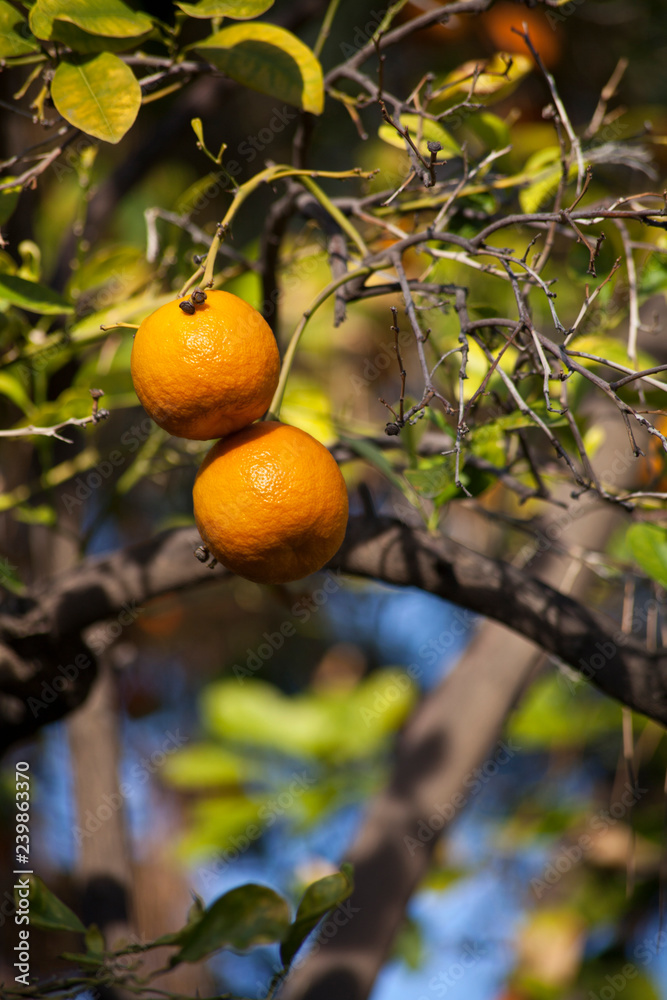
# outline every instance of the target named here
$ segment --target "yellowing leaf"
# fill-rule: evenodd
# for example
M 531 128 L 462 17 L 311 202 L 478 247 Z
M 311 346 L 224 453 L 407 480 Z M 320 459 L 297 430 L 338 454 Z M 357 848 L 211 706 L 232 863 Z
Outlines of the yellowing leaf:
M 92 58 L 70 58 L 61 62 L 57 69 L 52 82 L 51 93 L 56 108 L 66 120 L 88 134 L 113 144 L 118 143 L 135 121 L 141 102 L 141 89 L 131 69 L 120 59 L 111 53 L 104 52 Z
M 21 184 L 16 187 L 8 188 L 0 191 L 0 225 L 4 225 L 13 213 L 18 203 L 21 191 Z M 6 183 L 12 179 L 11 177 L 4 177 L 2 183 Z
M 596 363 L 604 364 L 605 359 L 632 369 L 632 365 L 627 350 L 627 345 L 613 337 L 595 334 L 576 337 L 569 345 L 577 362 L 587 368 Z M 639 370 L 653 367 L 656 363 L 655 359 L 645 351 L 638 352 L 637 362 L 639 366 Z M 600 362 L 595 362 L 585 358 L 576 357 L 576 351 L 597 356 L 604 360 Z M 615 378 L 623 378 L 622 372 L 618 371 Z M 662 375 L 658 374 L 652 377 L 660 380 Z
M 209 18 L 225 16 L 235 20 L 246 20 L 262 15 L 273 5 L 274 0 L 200 0 L 198 4 L 180 3 L 175 4 L 185 13 L 196 18 Z
M 533 66 L 532 60 L 525 55 L 498 52 L 485 62 L 478 60 L 466 62 L 434 84 L 433 91 L 435 96 L 429 107 L 430 111 L 438 112 L 452 103 L 457 103 L 463 94 L 469 94 L 474 80 L 474 100 L 483 103 L 490 103 L 504 99 L 531 70 Z M 475 73 L 480 67 L 481 71 L 475 81 Z
M 211 62 L 229 76 L 248 87 L 316 114 L 322 113 L 324 102 L 324 89 L 321 65 L 311 50 L 290 32 L 274 25 L 254 22 L 246 24 L 239 24 L 223 29 L 197 44 L 196 48 Z
M 30 25 L 33 32 L 38 38 L 52 39 L 55 20 L 65 21 L 91 34 L 119 38 L 134 38 L 152 29 L 152 21 L 145 13 L 133 10 L 120 0 L 37 0 L 30 12 Z
M 555 195 L 562 174 L 559 147 L 548 147 L 537 152 L 530 157 L 525 166 L 523 173 L 526 178 L 530 178 L 528 185 L 519 192 L 519 201 L 524 212 L 530 214 L 535 212 L 551 197 Z M 577 169 L 576 165 L 572 164 L 569 173 L 569 177 L 576 177 Z
M 11 4 L 4 0 L 0 0 L 0 58 L 4 58 L 24 55 L 35 51 L 38 47 L 28 28 L 28 24 Z

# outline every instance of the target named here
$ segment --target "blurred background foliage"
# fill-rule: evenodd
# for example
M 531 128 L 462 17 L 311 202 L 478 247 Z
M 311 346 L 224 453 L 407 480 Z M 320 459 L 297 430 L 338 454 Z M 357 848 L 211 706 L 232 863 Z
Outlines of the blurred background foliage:
M 118 634 L 103 624 L 95 632 L 116 676 L 121 759 L 142 933 L 162 933 L 184 923 L 190 884 L 208 901 L 245 881 L 263 881 L 296 898 L 310 880 L 333 871 L 360 822 L 364 804 L 387 781 L 394 737 L 415 704 L 449 669 L 467 637 L 442 643 L 452 611 L 427 595 L 330 577 L 287 587 L 263 588 L 237 578 L 153 602 Z M 143 107 L 141 122 L 118 146 L 78 139 L 30 189 L 0 191 L 0 218 L 6 245 L 0 253 L 0 409 L 3 426 L 46 425 L 90 414 L 90 386 L 101 387 L 111 418 L 103 424 L 65 431 L 73 443 L 46 438 L 0 440 L 2 583 L 12 595 L 79 560 L 192 521 L 191 484 L 207 444 L 170 438 L 138 408 L 129 373 L 131 330 L 100 331 L 100 324 L 139 319 L 173 296 L 206 246 L 169 217 L 184 215 L 209 238 L 229 203 L 229 186 L 198 148 L 189 119 L 199 116 L 208 150 L 228 146 L 222 163 L 239 162 L 241 184 L 267 160 L 289 162 L 297 115 L 276 116 L 276 100 L 240 87 L 207 88 L 187 103 L 180 91 Z M 503 738 L 518 748 L 508 761 L 470 778 L 468 805 L 438 849 L 428 878 L 410 905 L 403 932 L 373 994 L 375 1000 L 454 996 L 485 1000 L 549 1000 L 617 995 L 633 1000 L 667 997 L 667 959 L 659 903 L 667 748 L 660 727 L 635 717 L 639 799 L 616 817 L 607 811 L 629 781 L 621 748 L 621 708 L 563 670 L 545 670 L 509 723 Z M 463 236 L 476 232 L 478 212 L 536 211 L 548 198 L 560 173 L 553 126 L 542 118 L 545 90 L 512 26 L 524 19 L 578 129 L 586 125 L 620 57 L 628 58 L 611 138 L 624 144 L 639 136 L 639 159 L 596 167 L 591 197 L 660 188 L 667 156 L 667 21 L 661 0 L 576 0 L 557 9 L 499 1 L 487 14 L 426 29 L 385 61 L 386 86 L 409 94 L 427 68 L 442 82 L 468 61 L 514 52 L 516 80 L 484 95 L 485 110 L 436 135 L 453 159 L 464 143 L 475 160 L 511 144 L 497 166 L 508 183 L 467 195 L 452 225 Z M 347 322 L 334 330 L 332 302 L 320 308 L 306 328 L 282 415 L 326 443 L 380 433 L 387 416 L 377 397 L 397 399 L 390 307 L 398 297 L 381 297 L 349 305 Z M 59 722 L 19 751 L 32 767 L 38 872 L 76 905 L 77 827 L 66 725 Z M 344 470 L 359 510 L 356 487 L 363 478 L 383 511 L 410 506 L 425 518 L 457 495 L 450 462 L 416 456 L 416 442 L 427 429 L 443 430 L 443 420 L 430 411 L 398 456 L 369 445 Z M 406 175 L 406 155 L 372 104 L 361 115 L 364 140 L 341 102 L 328 100 L 325 118 L 314 128 L 309 163 L 342 171 L 354 166 L 380 171 L 372 181 L 342 181 L 358 194 L 397 185 Z M 305 308 L 329 280 L 326 250 L 315 224 L 296 220 L 285 237 L 276 335 L 283 347 Z M 213 982 L 250 997 L 264 996 L 276 962 L 275 948 L 265 947 L 242 959 L 228 951 L 211 962 Z M 609 283 L 580 349 L 626 362 L 622 340 L 628 293 Z M 428 278 L 466 284 L 478 315 L 503 315 L 512 310 L 511 288 L 448 258 L 433 265 Z M 590 278 L 585 248 L 563 240 L 552 254 L 562 318 L 573 322 Z M 343 1 L 322 55 L 325 72 L 362 39 L 375 10 Z M 236 216 L 231 248 L 256 261 L 262 226 L 279 190 L 260 188 Z M 606 558 L 592 601 L 609 608 L 636 555 L 619 536 Z M 277 2 L 269 13 L 313 46 L 325 5 Z M 469 469 L 463 482 L 491 509 L 527 519 L 540 510 L 533 501 L 521 507 L 487 478 Z M 220 256 L 218 283 L 261 308 L 263 294 L 259 276 L 232 257 Z M 667 264 L 648 250 L 639 262 L 641 299 L 664 316 Z M 472 453 L 499 464 L 513 416 L 477 426 L 469 439 Z M 1 159 L 43 138 L 40 125 L 4 110 Z M 517 536 L 478 520 L 477 547 L 499 552 L 518 552 Z M 454 313 L 430 312 L 432 339 L 442 353 L 458 343 Z M 45 289 L 41 303 L 2 299 L 4 276 L 38 282 Z M 9 849 L 13 754 L 3 778 L 3 852 Z M 649 453 L 639 478 L 664 490 L 663 459 Z M 623 248 L 611 227 L 597 265 L 606 275 Z M 472 349 L 466 391 L 472 396 L 487 371 L 485 359 Z M 159 926 L 145 899 L 171 871 Z M 665 361 L 662 339 L 643 338 L 640 365 Z M 413 345 L 405 348 L 409 398 L 420 398 Z M 431 261 L 415 250 L 405 259 L 409 276 L 424 272 Z M 16 70 L 0 78 L 5 108 L 17 89 Z M 510 236 L 520 257 L 531 237 L 517 228 Z M 44 942 L 42 972 L 58 967 L 52 947 Z M 642 238 L 667 251 L 665 233 L 650 229 Z M 189 43 L 205 37 L 206 25 L 189 21 Z M 426 1 L 404 6 L 401 19 L 427 9 Z M 147 259 L 147 218 L 158 250 Z M 581 384 L 573 400 L 585 414 L 586 390 Z M 410 232 L 413 217 L 405 210 L 397 224 Z M 536 321 L 549 319 L 546 301 L 536 307 Z M 341 182 L 322 182 L 323 189 L 341 195 Z M 506 230 L 489 242 L 506 246 Z M 595 448 L 594 420 L 585 430 Z M 168 742 L 176 729 L 186 745 Z

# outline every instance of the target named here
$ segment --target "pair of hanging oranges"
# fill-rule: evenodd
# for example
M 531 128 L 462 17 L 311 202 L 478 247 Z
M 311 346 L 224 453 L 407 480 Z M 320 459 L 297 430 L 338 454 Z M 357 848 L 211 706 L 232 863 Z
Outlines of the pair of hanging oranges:
M 153 420 L 172 435 L 199 440 L 219 439 L 203 460 L 193 490 L 194 517 L 201 536 L 210 553 L 232 572 L 255 582 L 276 584 L 298 580 L 318 570 L 335 554 L 344 539 L 349 503 L 343 476 L 328 450 L 303 430 L 273 420 L 259 421 L 268 409 L 279 380 L 280 360 L 275 338 L 264 318 L 245 301 L 226 291 L 196 291 L 186 299 L 165 304 L 143 320 L 135 336 L 131 361 L 132 380 L 140 401 Z

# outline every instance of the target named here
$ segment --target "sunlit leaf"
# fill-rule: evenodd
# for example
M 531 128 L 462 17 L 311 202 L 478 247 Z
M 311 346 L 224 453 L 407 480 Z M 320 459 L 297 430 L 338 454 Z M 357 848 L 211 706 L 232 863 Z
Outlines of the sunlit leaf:
M 556 147 L 550 147 L 534 153 L 526 163 L 524 169 L 524 175 L 530 178 L 527 184 L 519 193 L 519 201 L 523 210 L 527 215 L 538 211 L 542 205 L 555 195 L 562 175 L 562 169 L 560 159 L 560 150 Z M 569 177 L 576 176 L 576 163 L 570 167 Z
M 604 733 L 615 732 L 620 722 L 620 706 L 597 696 L 574 675 L 572 681 L 569 674 L 555 673 L 533 684 L 509 722 L 508 733 L 520 748 L 526 750 L 544 748 L 550 749 L 579 747 L 591 742 Z
M 504 148 L 510 144 L 510 130 L 506 122 L 496 115 L 489 112 L 478 112 L 467 119 L 465 125 L 467 130 L 473 133 L 484 145 L 488 149 L 492 150 Z
M 646 296 L 662 292 L 667 292 L 667 258 L 664 251 L 661 253 L 655 252 L 650 256 L 640 274 L 639 287 L 639 293 Z
M 332 417 L 332 405 L 330 393 L 314 379 L 296 375 L 289 380 L 281 409 L 282 418 L 285 422 L 298 427 L 326 446 L 331 444 L 338 438 Z
M 264 747 L 273 747 L 282 753 L 298 756 L 349 759 L 365 756 L 375 752 L 387 734 L 394 731 L 404 720 L 415 702 L 415 687 L 403 671 L 387 669 L 377 671 L 353 689 L 329 690 L 326 695 L 308 692 L 293 696 L 286 695 L 273 686 L 252 676 L 253 666 L 263 663 L 258 654 L 245 665 L 234 669 L 238 679 L 217 682 L 207 687 L 202 700 L 203 713 L 211 733 L 228 740 Z M 259 646 L 259 652 L 272 649 L 267 642 Z
M 38 38 L 51 39 L 55 20 L 67 22 L 90 34 L 120 38 L 133 38 L 151 30 L 153 25 L 149 16 L 140 11 L 135 11 L 120 0 L 59 0 L 37 0 L 30 12 L 30 26 L 33 32 Z
M 79 267 L 73 272 L 67 289 L 69 294 L 77 300 L 84 293 L 87 299 L 95 293 L 95 302 L 99 293 L 103 292 L 103 301 L 107 303 L 114 301 L 124 301 L 146 283 L 152 274 L 146 263 L 144 253 L 140 248 L 127 244 L 116 245 L 109 244 L 87 255 Z
M 630 368 L 631 366 L 626 344 L 622 341 L 611 336 L 594 334 L 576 337 L 569 346 L 574 353 L 581 352 L 601 357 L 601 362 L 596 362 L 586 358 L 575 357 L 576 362 L 585 367 L 589 367 L 594 364 L 604 364 L 605 360 Z M 640 369 L 653 367 L 657 362 L 647 353 L 641 350 L 636 358 Z M 621 378 L 623 373 L 619 372 L 615 377 Z M 658 374 L 651 377 L 658 379 L 662 377 Z
M 121 59 L 109 52 L 105 52 L 91 58 L 70 58 L 61 62 L 56 71 L 51 86 L 52 98 L 57 109 L 69 122 L 88 134 L 113 144 L 118 143 L 135 121 L 141 104 L 141 90 L 138 82 L 132 71 Z
M 0 225 L 4 225 L 13 214 L 17 206 L 22 188 L 20 184 L 19 186 L 6 188 L 0 191 Z M 12 177 L 3 177 L 3 184 L 11 181 Z
M 190 826 L 179 842 L 178 853 L 182 858 L 202 857 L 209 856 L 219 850 L 234 850 L 234 838 L 247 837 L 249 831 L 253 842 L 261 836 L 264 824 L 259 815 L 260 810 L 265 803 L 264 798 L 259 796 L 251 799 L 242 790 L 227 789 L 225 793 L 198 800 L 192 805 Z
M 187 215 L 195 211 L 200 211 L 231 186 L 231 182 L 224 169 L 209 172 L 187 187 L 179 196 L 174 207 L 177 214 Z
M 15 900 L 17 909 L 20 913 L 23 898 L 29 898 L 30 925 L 46 930 L 64 930 L 85 933 L 86 929 L 78 917 L 56 896 L 51 892 L 40 878 L 34 875 L 17 878 L 20 888 L 15 888 Z M 28 893 L 27 897 L 22 896 L 26 886 Z
M 37 283 L 26 280 L 17 276 L 0 273 L 0 299 L 32 312 L 45 315 L 59 315 L 73 313 L 73 307 L 57 293 L 47 287 Z
M 290 914 L 288 902 L 269 887 L 255 884 L 247 884 L 231 890 L 215 901 L 185 936 L 182 948 L 171 961 L 172 965 L 182 962 L 195 962 L 222 948 L 231 948 L 241 951 L 260 945 L 270 944 L 282 940 L 290 924 Z
M 235 20 L 242 20 L 251 19 L 261 15 L 273 6 L 274 0 L 200 0 L 199 4 L 191 4 L 179 2 L 175 5 L 191 17 L 199 18 L 228 17 Z
M 37 50 L 38 46 L 31 34 L 27 22 L 13 6 L 5 0 L 0 0 L 0 58 L 8 58 L 28 54 Z
M 626 536 L 626 541 L 629 546 L 632 556 L 645 573 L 663 587 L 667 587 L 667 528 L 660 525 L 647 523 L 637 523 L 629 527 Z
M 466 442 L 474 454 L 497 467 L 502 467 L 505 463 L 505 436 L 502 429 L 494 422 L 473 428 Z
M 46 526 L 54 526 L 57 522 L 57 517 L 55 509 L 51 506 L 47 504 L 35 505 L 37 506 L 19 505 L 14 509 L 13 515 L 16 520 L 29 524 L 38 524 Z
M 275 25 L 254 22 L 230 26 L 197 43 L 196 48 L 218 68 L 234 79 L 250 88 L 315 114 L 321 114 L 324 104 L 324 89 L 321 65 L 311 50 L 290 32 Z
M 20 381 L 11 373 L 4 371 L 0 371 L 0 394 L 8 398 L 27 415 L 33 414 L 35 407 Z
M 59 42 L 76 52 L 82 54 L 90 54 L 102 52 L 121 52 L 137 46 L 151 36 L 151 30 L 133 37 L 117 37 L 95 34 L 87 32 L 70 23 L 58 19 L 53 22 L 50 40 Z
M 249 676 L 242 685 L 236 680 L 222 681 L 209 686 L 205 693 L 202 707 L 209 726 L 216 735 L 259 745 L 280 747 L 284 753 L 300 755 L 313 755 L 332 744 L 331 724 L 324 707 L 311 697 L 304 695 L 289 698 L 272 685 Z
M 284 967 L 288 967 L 304 941 L 324 916 L 350 896 L 354 887 L 351 865 L 342 865 L 341 871 L 320 879 L 308 886 L 298 907 L 296 915 L 281 946 L 280 954 Z
M 409 716 L 417 701 L 418 688 L 403 669 L 389 667 L 374 671 L 353 689 L 347 697 L 339 697 L 338 725 L 339 733 L 339 754 L 351 758 L 372 754 L 379 748 L 386 737 L 396 732 Z M 333 710 L 337 705 L 330 692 L 329 698 Z
M 429 107 L 430 112 L 439 112 L 449 105 L 460 102 L 462 96 L 469 94 L 474 83 L 473 101 L 480 103 L 491 103 L 501 100 L 510 95 L 517 85 L 533 68 L 532 60 L 525 55 L 498 52 L 486 60 L 473 60 L 463 64 L 443 78 L 437 79 L 431 87 L 435 96 Z
M 185 789 L 208 788 L 223 785 L 235 785 L 257 773 L 257 769 L 252 767 L 250 763 L 240 756 L 225 749 L 214 743 L 201 743 L 180 750 L 167 760 L 163 769 L 163 778 L 174 786 Z

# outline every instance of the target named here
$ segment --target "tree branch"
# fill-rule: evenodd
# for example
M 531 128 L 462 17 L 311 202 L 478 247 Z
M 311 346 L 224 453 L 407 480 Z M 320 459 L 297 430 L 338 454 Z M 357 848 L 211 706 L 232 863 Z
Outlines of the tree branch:
M 343 547 L 329 565 L 344 572 L 400 586 L 415 586 L 502 623 L 576 669 L 608 695 L 663 724 L 667 724 L 667 650 L 648 651 L 642 643 L 622 633 L 619 624 L 510 565 L 469 550 L 457 542 L 387 519 L 351 518 Z M 193 551 L 199 541 L 195 529 L 178 529 L 96 560 L 90 560 L 36 589 L 15 607 L 8 604 L 0 616 L 0 724 L 3 747 L 29 735 L 48 722 L 67 713 L 84 699 L 95 672 L 94 658 L 80 636 L 93 623 L 115 618 L 128 624 L 138 607 L 165 593 L 219 580 L 228 572 L 219 566 L 212 572 L 194 558 Z M 76 656 L 87 658 L 86 664 L 77 668 Z

